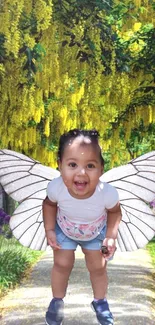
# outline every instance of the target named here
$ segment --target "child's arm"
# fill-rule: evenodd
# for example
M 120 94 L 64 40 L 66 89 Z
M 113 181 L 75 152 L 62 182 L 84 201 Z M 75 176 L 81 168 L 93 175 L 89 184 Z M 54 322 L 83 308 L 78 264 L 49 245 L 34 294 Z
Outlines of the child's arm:
M 107 228 L 106 237 L 115 239 L 117 238 L 118 230 L 119 225 L 122 217 L 121 212 L 120 206 L 119 202 L 111 209 L 107 210 Z
M 111 209 L 107 210 L 107 227 L 106 236 L 103 242 L 103 245 L 107 246 L 108 250 L 108 254 L 104 255 L 106 258 L 110 258 L 114 253 L 116 249 L 116 245 L 115 240 L 117 238 L 118 230 L 119 225 L 122 217 L 121 213 L 120 204 L 118 203 Z
M 43 216 L 44 226 L 46 234 L 48 244 L 54 249 L 60 249 L 60 247 L 57 243 L 55 231 L 56 218 L 57 210 L 57 203 L 50 201 L 47 196 L 43 202 Z

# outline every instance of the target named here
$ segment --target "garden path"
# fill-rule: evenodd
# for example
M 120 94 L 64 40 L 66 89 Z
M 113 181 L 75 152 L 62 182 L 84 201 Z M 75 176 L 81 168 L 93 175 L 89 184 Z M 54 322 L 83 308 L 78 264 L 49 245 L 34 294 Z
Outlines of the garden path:
M 153 298 L 155 298 L 155 286 L 151 274 L 153 270 L 151 263 L 150 257 L 145 249 L 130 253 L 116 253 L 114 260 L 108 263 L 109 284 L 108 299 L 115 318 L 115 325 L 155 325 L 155 315 L 153 309 Z M 50 271 L 52 263 L 52 252 L 49 250 L 36 265 L 32 271 L 28 279 L 24 280 L 22 284 L 17 288 L 9 293 L 1 302 L 2 314 L 0 321 L 0 325 L 43 325 L 45 312 L 51 298 L 50 281 Z M 76 253 L 76 263 L 70 279 L 67 295 L 65 299 L 65 318 L 64 325 L 80 325 L 97 324 L 95 316 L 89 305 L 92 299 L 92 293 L 88 273 L 86 272 L 85 265 L 80 249 Z

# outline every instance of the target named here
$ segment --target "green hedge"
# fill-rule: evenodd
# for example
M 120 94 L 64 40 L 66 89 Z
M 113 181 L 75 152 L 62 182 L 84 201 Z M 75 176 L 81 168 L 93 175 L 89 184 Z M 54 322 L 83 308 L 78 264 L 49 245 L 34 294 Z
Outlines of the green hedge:
M 23 247 L 15 238 L 7 239 L 2 236 L 0 236 L 0 295 L 4 294 L 4 293 L 7 289 L 15 287 L 20 281 L 26 273 L 27 270 L 40 258 L 43 253 L 43 252 L 36 251 Z

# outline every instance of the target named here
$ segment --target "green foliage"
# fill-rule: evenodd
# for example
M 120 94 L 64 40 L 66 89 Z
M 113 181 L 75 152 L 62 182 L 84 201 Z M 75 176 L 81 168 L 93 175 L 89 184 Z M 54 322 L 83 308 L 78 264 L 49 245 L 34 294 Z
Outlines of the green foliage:
M 152 242 L 151 240 L 147 246 L 147 248 L 151 256 L 152 260 L 152 262 L 155 268 L 155 236 L 152 240 Z
M 0 267 L 0 295 L 2 295 L 8 288 L 12 288 L 17 284 L 18 284 L 24 275 L 27 270 L 41 257 L 42 253 L 43 252 L 34 251 L 24 247 L 20 245 L 18 241 L 13 238 L 8 240 L 2 236 L 0 236 L 0 262 L 1 260 Z
M 143 143 L 138 144 L 133 138 L 137 138 L 137 132 L 142 132 L 137 125 L 141 116 L 145 120 L 142 108 L 146 108 L 150 113 L 150 105 L 152 111 L 146 119 L 145 125 L 153 122 L 155 117 L 153 110 L 155 106 L 155 54 L 154 1 L 141 2 L 130 0 L 121 1 L 87 0 L 65 0 L 17 2 L 15 3 L 10 0 L 0 3 L 2 23 L 0 30 L 0 71 L 1 93 L 1 121 L 5 120 L 1 134 L 1 146 L 7 147 L 21 151 L 25 147 L 24 152 L 38 159 L 39 145 L 42 149 L 51 148 L 56 145 L 60 133 L 73 126 L 86 127 L 93 124 L 100 130 L 104 130 L 105 138 L 113 140 L 118 130 L 122 133 L 120 137 L 123 142 L 122 126 L 126 133 L 124 151 L 127 139 L 127 149 L 133 154 L 145 149 L 152 147 L 152 139 L 150 147 Z M 47 14 L 41 8 L 49 3 Z M 132 124 L 131 116 L 135 116 L 135 125 Z M 46 162 L 51 163 L 47 153 Z M 100 120 L 94 113 L 96 109 Z M 27 135 L 31 130 L 31 139 Z M 133 129 L 130 136 L 130 128 Z M 119 138 L 116 145 L 119 146 Z M 112 145 L 111 150 L 116 146 Z
M 153 123 L 146 127 L 143 122 L 143 120 L 141 120 L 138 128 L 135 128 L 131 130 L 131 134 L 126 146 L 127 146 L 127 150 L 128 150 L 131 156 L 131 158 L 134 158 L 136 152 L 137 156 L 139 152 L 142 154 L 143 154 L 152 150 L 154 150 L 155 144 L 155 136 L 154 138 L 155 130 L 155 124 L 153 124 Z
M 0 63 L 3 63 L 6 55 L 6 52 L 4 46 L 5 39 L 4 35 L 0 33 Z
M 26 47 L 25 52 L 26 58 L 26 62 L 24 66 L 23 65 L 23 70 L 26 70 L 27 72 L 26 77 L 27 75 L 28 83 L 30 85 L 35 81 L 34 74 L 36 74 L 37 71 L 42 71 L 42 60 L 43 58 L 46 54 L 46 52 L 42 45 L 39 43 L 37 43 L 32 50 L 28 47 Z
M 68 25 L 68 26 L 73 25 L 74 22 L 78 22 L 81 18 L 88 19 L 92 13 L 99 14 L 101 10 L 102 11 L 105 11 L 107 13 L 111 10 L 113 1 L 111 0 L 107 1 L 97 0 L 73 0 L 65 1 L 67 0 L 59 1 L 55 0 L 53 1 L 54 5 L 54 11 L 55 17 L 63 22 Z M 66 19 L 66 15 L 68 19 L 67 21 Z
M 137 38 L 139 42 L 141 39 L 144 43 L 144 45 L 141 51 L 135 61 L 135 66 L 134 68 L 136 71 L 140 69 L 144 69 L 146 74 L 147 73 L 152 74 L 155 81 L 155 55 L 154 57 L 155 49 L 155 29 L 153 25 L 154 24 L 145 24 L 137 34 Z

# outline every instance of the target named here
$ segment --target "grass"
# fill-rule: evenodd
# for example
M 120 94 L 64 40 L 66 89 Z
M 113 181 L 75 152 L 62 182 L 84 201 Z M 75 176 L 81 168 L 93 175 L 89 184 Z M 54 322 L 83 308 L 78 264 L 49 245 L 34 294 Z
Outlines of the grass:
M 153 266 L 155 267 L 155 237 L 148 243 L 147 248 L 151 257 Z
M 13 288 L 17 285 L 26 274 L 27 271 L 36 263 L 43 253 L 43 252 L 36 251 L 23 247 L 15 238 L 7 239 L 2 236 L 0 236 L 0 296 L 4 295 L 7 291 L 8 289 Z

